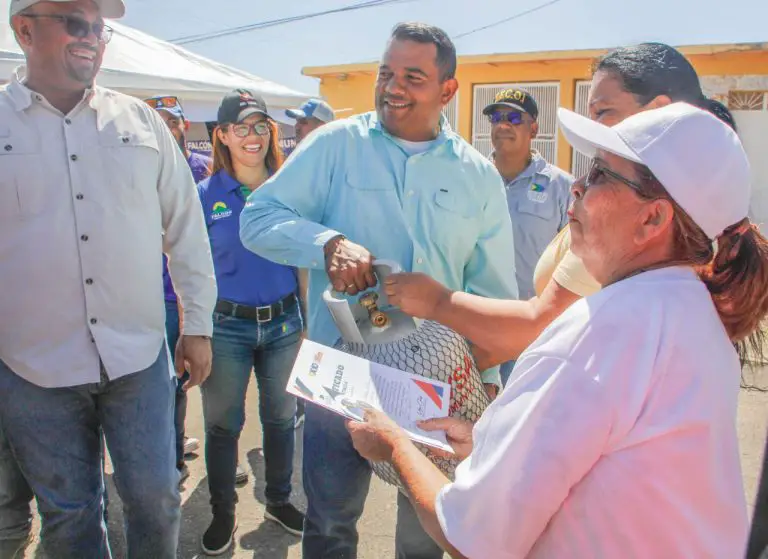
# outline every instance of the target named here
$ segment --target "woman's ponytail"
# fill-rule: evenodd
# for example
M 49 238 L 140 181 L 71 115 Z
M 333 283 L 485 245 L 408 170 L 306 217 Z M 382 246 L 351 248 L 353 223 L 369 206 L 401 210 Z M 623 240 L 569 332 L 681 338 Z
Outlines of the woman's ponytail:
M 717 239 L 717 250 L 711 262 L 698 269 L 699 275 L 712 296 L 716 308 L 730 338 L 738 346 L 740 357 L 744 359 L 748 350 L 754 356 L 762 358 L 764 333 L 761 327 L 768 310 L 768 240 L 760 233 L 759 229 L 746 218 L 726 229 Z

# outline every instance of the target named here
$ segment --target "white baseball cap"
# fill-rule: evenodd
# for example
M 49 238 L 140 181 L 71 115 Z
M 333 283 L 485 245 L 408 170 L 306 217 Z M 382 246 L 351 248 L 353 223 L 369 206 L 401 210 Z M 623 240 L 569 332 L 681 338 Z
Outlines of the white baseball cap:
M 100 10 L 101 17 L 115 19 L 123 17 L 125 13 L 125 6 L 123 0 L 94 0 Z M 11 0 L 10 5 L 10 16 L 16 15 L 23 10 L 41 1 L 42 0 Z M 53 2 L 70 2 L 75 0 L 47 0 Z
M 661 108 L 640 112 L 611 127 L 606 126 L 566 109 L 558 109 L 559 122 L 565 137 L 576 150 L 590 157 L 603 150 L 648 167 L 679 206 L 685 211 L 710 239 L 714 239 L 730 226 L 736 224 L 748 215 L 751 192 L 750 166 L 744 149 L 735 131 L 710 113 L 684 103 L 674 103 Z

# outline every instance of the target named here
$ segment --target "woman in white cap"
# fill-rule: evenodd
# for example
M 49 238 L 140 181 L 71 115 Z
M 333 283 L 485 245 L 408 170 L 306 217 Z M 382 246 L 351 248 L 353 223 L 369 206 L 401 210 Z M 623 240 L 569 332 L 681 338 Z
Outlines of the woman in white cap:
M 460 292 L 453 293 L 424 274 L 402 274 L 390 276 L 386 290 L 389 300 L 409 314 L 445 324 L 471 340 L 482 340 L 482 345 L 474 349 L 480 370 L 515 358 L 558 316 L 574 302 L 599 290 L 601 286 L 587 271 L 582 261 L 570 251 L 571 232 L 567 225 L 552 241 L 540 258 L 534 273 L 536 298 L 518 301 L 500 301 Z M 689 61 L 673 47 L 660 43 L 644 43 L 615 49 L 596 61 L 588 103 L 590 118 L 611 126 L 634 114 L 676 102 L 685 102 L 709 111 L 734 128 L 733 116 L 721 103 L 705 97 L 695 70 Z M 506 380 L 510 370 L 502 366 L 502 380 Z
M 559 113 L 561 129 L 575 149 L 595 158 L 588 176 L 574 183 L 571 215 L 572 249 L 604 289 L 570 306 L 521 356 L 505 390 L 473 428 L 452 419 L 431 421 L 424 428 L 445 430 L 457 453 L 464 458 L 451 484 L 388 418 L 378 413 L 369 414 L 366 422 L 348 424 L 357 449 L 366 459 L 392 461 L 404 481 L 422 523 L 436 541 L 456 557 L 487 558 L 740 557 L 743 553 L 748 529 L 747 510 L 742 485 L 735 420 L 740 378 L 739 358 L 733 345 L 760 340 L 759 324 L 768 311 L 768 243 L 747 219 L 750 196 L 750 173 L 746 155 L 736 133 L 711 114 L 681 102 L 636 114 L 612 128 L 562 109 Z

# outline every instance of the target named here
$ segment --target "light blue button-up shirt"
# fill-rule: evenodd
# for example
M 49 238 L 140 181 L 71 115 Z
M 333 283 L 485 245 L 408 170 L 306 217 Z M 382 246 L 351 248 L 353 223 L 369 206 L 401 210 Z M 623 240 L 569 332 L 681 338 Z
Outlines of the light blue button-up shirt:
M 250 195 L 241 216 L 240 238 L 246 247 L 269 260 L 310 270 L 308 336 L 319 343 L 334 345 L 340 335 L 321 296 L 329 282 L 325 269 L 323 246 L 338 233 L 367 248 L 377 258 L 397 261 L 405 271 L 424 272 L 452 290 L 464 290 L 484 296 L 513 299 L 518 296 L 515 274 L 513 233 L 502 181 L 494 165 L 451 130 L 444 118 L 439 136 L 428 151 L 410 157 L 381 126 L 374 112 L 327 124 L 303 141 L 276 175 Z M 484 381 L 498 383 L 498 369 L 483 372 Z

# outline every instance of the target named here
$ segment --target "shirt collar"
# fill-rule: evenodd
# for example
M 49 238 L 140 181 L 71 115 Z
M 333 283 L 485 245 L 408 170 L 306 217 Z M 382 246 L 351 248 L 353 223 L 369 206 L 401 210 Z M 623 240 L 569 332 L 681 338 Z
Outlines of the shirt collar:
M 15 69 L 11 80 L 7 88 L 8 93 L 14 107 L 18 111 L 23 111 L 30 107 L 33 101 L 48 103 L 43 96 L 31 90 L 25 85 L 26 77 L 26 66 L 22 65 Z M 95 86 L 84 90 L 83 101 L 88 101 L 90 107 L 96 111 L 98 108 L 98 100 L 101 92 L 100 88 Z
M 435 148 L 445 143 L 451 143 L 451 151 L 455 154 L 457 153 L 456 140 L 457 136 L 450 127 L 450 123 L 443 113 L 442 115 L 441 113 L 439 127 L 440 125 L 440 130 L 435 140 Z M 394 139 L 395 137 L 385 130 L 383 127 L 376 111 L 371 111 L 369 119 L 369 129 L 374 130 L 383 135 Z
M 522 179 L 529 178 L 535 175 L 540 175 L 549 178 L 552 176 L 551 168 L 547 161 L 543 158 L 537 150 L 531 150 L 531 163 L 516 177 L 506 184 L 510 184 Z M 495 159 L 495 152 L 492 152 L 489 157 L 493 162 Z
M 232 192 L 238 190 L 241 185 L 238 181 L 227 173 L 226 170 L 222 169 L 216 173 L 213 177 L 216 180 L 220 182 L 222 187 L 228 192 Z

